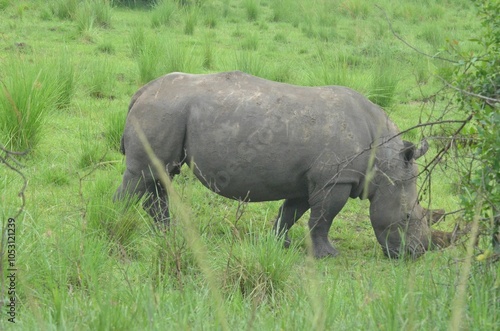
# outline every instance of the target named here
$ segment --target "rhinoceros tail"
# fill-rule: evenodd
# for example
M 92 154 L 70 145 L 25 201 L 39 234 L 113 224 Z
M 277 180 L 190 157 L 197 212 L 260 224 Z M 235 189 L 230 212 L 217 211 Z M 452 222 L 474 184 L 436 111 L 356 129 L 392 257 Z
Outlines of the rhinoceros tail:
M 124 156 L 125 154 L 125 150 L 124 139 L 124 135 L 122 135 L 120 143 L 120 151 Z

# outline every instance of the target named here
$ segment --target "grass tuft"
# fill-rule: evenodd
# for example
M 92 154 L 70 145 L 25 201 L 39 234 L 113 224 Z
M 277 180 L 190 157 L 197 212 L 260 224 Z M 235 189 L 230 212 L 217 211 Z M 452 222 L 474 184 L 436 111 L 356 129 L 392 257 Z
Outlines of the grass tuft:
M 114 179 L 109 176 L 105 173 L 99 173 L 92 182 L 88 195 L 90 198 L 86 206 L 85 217 L 87 221 L 87 231 L 96 237 L 111 243 L 112 252 L 117 254 L 122 258 L 130 258 L 131 249 L 131 245 L 135 240 L 139 238 L 144 221 L 138 216 L 133 208 L 126 209 L 125 203 L 113 203 L 112 198 L 114 191 Z
M 247 16 L 248 21 L 254 21 L 258 19 L 260 11 L 260 1 L 258 0 L 244 0 L 243 3 L 244 8 Z
M 133 43 L 135 41 L 141 45 L 132 44 L 132 50 L 138 52 L 137 61 L 139 69 L 139 83 L 144 84 L 159 76 L 164 72 L 161 68 L 161 59 L 164 58 L 166 50 L 164 45 L 153 36 L 148 34 L 141 39 L 133 39 Z M 139 32 L 143 30 L 135 30 Z M 139 47 L 141 49 L 134 50 Z
M 151 14 L 151 25 L 153 28 L 157 28 L 161 26 L 166 26 L 170 24 L 177 10 L 177 6 L 174 2 L 167 0 L 163 0 L 158 2 L 157 2 Z
M 102 42 L 104 43 L 100 43 L 97 47 L 97 51 L 101 53 L 108 54 L 115 54 L 116 52 L 115 46 L 110 42 Z
M 374 70 L 371 91 L 369 94 L 368 98 L 373 102 L 384 108 L 389 106 L 393 103 L 397 86 L 399 80 L 398 75 L 392 68 L 389 64 L 391 60 L 389 53 L 379 58 L 377 65 Z
M 241 48 L 244 50 L 252 50 L 254 51 L 258 49 L 259 41 L 259 34 L 257 33 L 252 33 L 247 35 L 246 35 L 241 44 Z
M 236 53 L 235 57 L 236 63 L 236 69 L 246 73 L 261 77 L 265 76 L 267 68 L 265 63 L 258 54 L 254 52 L 245 51 L 241 51 Z
M 121 139 L 126 119 L 126 112 L 121 110 L 113 112 L 108 115 L 106 128 L 105 135 L 108 147 L 116 151 L 120 151 L 120 147 Z
M 116 73 L 115 68 L 112 64 L 109 59 L 96 59 L 91 63 L 91 67 L 89 69 L 90 73 L 88 74 L 89 80 L 88 84 L 89 90 L 90 95 L 95 98 L 100 99 L 104 98 L 113 99 L 115 98 L 114 94 L 114 90 L 116 85 Z
M 274 234 L 270 232 L 266 232 L 262 235 L 255 232 L 247 234 L 245 238 L 235 243 L 231 251 L 227 262 L 225 262 L 222 276 L 218 277 L 223 281 L 221 285 L 227 294 L 238 292 L 244 297 L 249 299 L 259 305 L 268 302 L 276 301 L 285 289 L 290 285 L 293 272 L 293 265 L 299 260 L 299 253 L 294 249 L 284 250 L 282 241 L 278 240 Z
M 184 19 L 184 33 L 187 35 L 193 35 L 198 19 L 199 12 L 197 7 L 192 7 L 191 9 L 187 10 L 186 11 Z
M 0 131 L 5 145 L 14 150 L 25 150 L 34 148 L 40 141 L 44 125 L 52 112 L 58 105 L 66 102 L 67 98 L 63 96 L 63 83 L 66 87 L 68 82 L 63 75 L 59 75 L 59 66 L 53 62 L 41 63 L 29 63 L 18 58 L 8 59 L 2 70 L 3 74 L 1 83 L 0 104 Z M 60 79 L 64 81 L 62 84 Z
M 83 169 L 95 167 L 99 165 L 104 159 L 106 157 L 107 151 L 103 145 L 97 133 L 88 128 L 80 128 L 80 158 L 78 164 L 79 168 Z
M 79 1 L 77 0 L 56 0 L 51 2 L 51 9 L 54 14 L 60 19 L 70 19 L 70 20 L 74 19 L 77 11 Z

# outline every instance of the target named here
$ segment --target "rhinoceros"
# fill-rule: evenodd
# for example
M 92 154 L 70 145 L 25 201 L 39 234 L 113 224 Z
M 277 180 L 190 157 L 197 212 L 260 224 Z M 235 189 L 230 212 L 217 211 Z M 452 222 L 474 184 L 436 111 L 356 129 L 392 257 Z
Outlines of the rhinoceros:
M 406 252 L 417 258 L 433 246 L 447 246 L 451 237 L 449 233 L 430 231 L 429 211 L 419 205 L 416 182 L 418 172 L 415 161 L 427 151 L 425 141 L 420 148 L 401 139 L 398 129 L 382 109 L 354 90 L 339 86 L 306 87 L 274 82 L 236 71 L 232 72 L 199 75 L 180 73 L 168 74 L 151 82 L 139 89 L 132 98 L 122 139 L 122 151 L 126 156 L 126 168 L 122 182 L 115 195 L 115 199 L 138 199 L 145 196 L 144 207 L 158 223 L 169 223 L 168 198 L 137 131 L 142 131 L 154 152 L 171 178 L 178 173 L 183 164 L 190 164 L 196 176 L 202 184 L 214 192 L 228 198 L 253 202 L 284 200 L 274 225 L 276 233 L 285 237 L 285 246 L 290 245 L 287 232 L 306 211 L 310 210 L 309 228 L 314 256 L 319 258 L 339 254 L 327 238 L 333 220 L 350 198 L 370 199 L 370 220 L 377 239 L 388 257 L 397 257 Z

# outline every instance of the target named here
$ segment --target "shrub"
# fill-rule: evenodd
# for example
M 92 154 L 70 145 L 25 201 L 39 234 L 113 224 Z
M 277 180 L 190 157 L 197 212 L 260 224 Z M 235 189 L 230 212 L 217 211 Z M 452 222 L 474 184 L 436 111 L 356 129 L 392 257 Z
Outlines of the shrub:
M 491 237 L 491 247 L 496 254 L 500 254 L 500 111 L 500 18 L 498 14 L 500 10 L 500 5 L 499 1 L 479 0 L 474 3 L 477 5 L 483 29 L 475 41 L 482 47 L 481 51 L 477 54 L 472 53 L 458 54 L 462 58 L 455 70 L 455 77 L 460 90 L 458 97 L 460 101 L 461 111 L 468 117 L 473 128 L 470 135 L 476 146 L 469 165 L 463 168 L 463 174 L 465 190 L 462 195 L 462 203 L 466 210 L 466 216 L 467 220 L 481 219 L 481 223 Z

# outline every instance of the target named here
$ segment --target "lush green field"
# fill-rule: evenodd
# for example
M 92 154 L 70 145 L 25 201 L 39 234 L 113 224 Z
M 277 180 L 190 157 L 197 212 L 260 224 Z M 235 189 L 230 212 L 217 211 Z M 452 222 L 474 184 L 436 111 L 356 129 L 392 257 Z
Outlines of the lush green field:
M 382 106 L 403 131 L 423 121 L 437 121 L 448 104 L 434 95 L 451 75 L 454 65 L 419 54 L 393 36 L 385 15 L 391 20 L 393 31 L 424 53 L 447 57 L 450 46 L 472 53 L 475 46 L 467 41 L 479 29 L 473 5 L 467 0 L 377 1 L 378 8 L 367 0 L 204 0 L 164 1 L 155 7 L 110 5 L 110 1 L 88 0 L 21 1 L 0 0 L 0 143 L 13 150 L 29 150 L 28 155 L 16 157 L 25 165 L 21 170 L 28 181 L 23 212 L 15 220 L 15 263 L 11 266 L 4 249 L 0 328 L 92 330 L 192 329 L 197 330 L 458 330 L 494 330 L 500 326 L 499 264 L 481 263 L 470 257 L 480 251 L 466 252 L 466 241 L 444 250 L 431 252 L 416 261 L 385 259 L 370 226 L 367 201 L 351 200 L 334 222 L 329 236 L 342 254 L 334 259 L 314 260 L 307 255 L 307 222 L 301 220 L 291 231 L 292 247 L 287 250 L 269 233 L 280 203 L 243 204 L 218 197 L 200 185 L 186 167 L 174 182 L 177 196 L 171 201 L 175 225 L 163 236 L 151 231 L 151 221 L 139 205 L 127 211 L 110 201 L 124 170 L 124 157 L 117 151 L 130 97 L 144 83 L 171 70 L 198 73 L 240 70 L 273 80 L 302 85 L 343 85 L 352 87 Z M 431 185 L 421 192 L 424 203 L 451 211 L 459 209 L 460 178 L 455 176 L 453 160 L 434 168 Z M 18 193 L 24 185 L 21 176 L 0 163 L 0 218 L 3 230 L 22 204 Z M 430 160 L 447 132 L 421 127 L 405 134 L 405 138 L 417 142 L 426 135 L 431 143 Z M 9 322 L 10 282 L 11 267 L 15 267 L 15 324 Z M 437 226 L 451 232 L 456 220 L 452 214 Z M 446 113 L 444 118 L 454 118 L 454 113 Z

